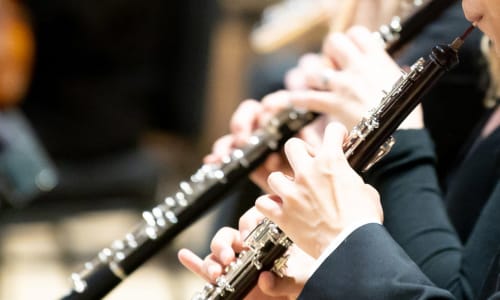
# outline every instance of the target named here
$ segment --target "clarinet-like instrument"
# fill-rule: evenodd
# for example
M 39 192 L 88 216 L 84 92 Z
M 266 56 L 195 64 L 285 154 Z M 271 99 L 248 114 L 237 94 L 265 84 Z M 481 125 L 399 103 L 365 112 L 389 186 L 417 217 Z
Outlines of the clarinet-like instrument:
M 130 274 L 158 252 L 182 231 L 198 219 L 220 200 L 238 182 L 244 178 L 265 160 L 269 154 L 276 151 L 291 137 L 317 117 L 317 113 L 290 108 L 278 114 L 265 126 L 253 133 L 247 146 L 235 150 L 219 165 L 203 165 L 188 179 L 180 183 L 178 189 L 151 210 L 143 212 L 141 222 L 121 239 L 116 240 L 108 247 L 103 249 L 90 261 L 86 262 L 81 270 L 71 274 L 72 289 L 62 299 L 68 300 L 73 299 L 101 299 Z M 456 0 L 433 0 L 425 4 L 405 20 L 393 19 L 389 25 L 381 27 L 378 33 L 386 45 L 387 51 L 392 54 L 399 50 L 402 45 L 398 40 L 408 41 Z M 407 35 L 405 28 L 411 28 Z
M 366 171 L 376 162 L 388 152 L 395 142 L 391 135 L 408 115 L 420 102 L 421 98 L 447 71 L 458 63 L 458 51 L 465 37 L 474 28 L 472 27 L 461 36 L 457 38 L 449 45 L 439 45 L 433 48 L 427 59 L 421 58 L 414 63 L 409 72 L 403 75 L 381 101 L 379 105 L 372 111 L 370 116 L 362 119 L 353 129 L 343 147 L 346 156 L 351 166 L 358 172 Z M 246 250 L 240 253 L 235 261 L 226 267 L 224 274 L 217 278 L 215 284 L 207 284 L 201 292 L 195 294 L 192 300 L 232 300 L 243 299 L 257 283 L 258 277 L 261 272 L 270 270 L 282 277 L 286 262 L 286 252 L 293 243 L 279 227 L 268 219 L 264 219 L 249 235 L 245 240 Z

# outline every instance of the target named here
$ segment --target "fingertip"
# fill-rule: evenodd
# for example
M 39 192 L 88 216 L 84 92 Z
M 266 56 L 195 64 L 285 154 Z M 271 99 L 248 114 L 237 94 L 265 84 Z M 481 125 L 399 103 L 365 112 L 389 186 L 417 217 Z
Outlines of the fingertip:
M 285 153 L 290 163 L 292 163 L 291 161 L 290 154 L 293 149 L 297 149 L 307 148 L 306 143 L 301 139 L 297 137 L 292 137 L 285 143 L 284 148 Z
M 263 106 L 266 110 L 267 111 L 273 112 L 274 111 L 278 111 L 288 106 L 289 104 L 289 96 L 290 92 L 287 90 L 279 90 L 265 96 L 261 101 L 261 102 Z
M 357 46 L 360 50 L 366 53 L 373 53 L 374 48 L 381 49 L 385 49 L 385 43 L 384 43 L 366 27 L 359 25 L 357 25 L 350 28 L 346 33 L 346 34 Z
M 220 258 L 221 262 L 225 265 L 227 265 L 233 261 L 234 261 L 236 257 L 234 251 L 230 248 L 225 248 L 221 250 Z
M 253 125 L 255 124 L 257 117 L 262 111 L 262 106 L 260 102 L 256 100 L 252 99 L 247 99 L 242 102 L 231 117 L 229 126 L 232 133 L 239 135 L 248 135 L 253 129 Z
M 271 172 L 268 176 L 267 181 L 268 179 L 268 184 L 271 181 L 275 180 L 276 178 L 285 175 L 280 171 L 275 171 Z
M 265 196 L 258 197 L 255 202 L 255 206 L 259 212 L 260 212 L 266 217 L 270 218 L 271 220 L 275 220 L 280 216 L 281 212 L 281 207 L 279 203 L 281 200 L 278 196 L 274 195 L 273 194 L 274 197 L 278 197 L 276 200 L 272 199 L 271 195 L 263 195 Z
M 358 25 L 354 25 L 348 29 L 346 33 L 349 36 L 357 36 L 362 37 L 371 36 L 371 34 L 372 34 L 370 30 L 364 26 Z
M 182 248 L 177 252 L 177 256 L 179 260 L 182 264 L 183 263 L 187 261 L 195 255 L 193 252 L 188 249 L 184 248 Z
M 207 273 L 210 279 L 210 281 L 214 282 L 222 273 L 222 268 L 218 265 L 214 264 L 207 267 Z
M 333 32 L 329 34 L 328 34 L 324 41 L 322 48 L 323 53 L 324 53 L 330 58 L 334 58 L 335 54 L 334 48 L 335 48 L 337 43 L 343 38 L 343 34 L 342 34 L 338 32 Z
M 322 61 L 321 60 L 318 55 L 319 54 L 311 53 L 306 53 L 299 58 L 298 65 L 300 67 L 306 67 L 309 65 L 313 64 L 315 65 Z
M 343 137 L 347 135 L 347 128 L 342 123 L 335 121 L 328 123 L 326 130 L 331 134 L 334 133 L 332 134 L 338 135 Z
M 307 88 L 307 85 L 306 80 L 302 73 L 296 68 L 295 68 L 286 72 L 284 79 L 284 81 L 285 85 L 288 90 L 302 90 Z
M 261 290 L 266 294 L 271 295 L 276 292 L 275 291 L 276 284 L 275 280 L 275 276 L 271 272 L 265 271 L 260 274 L 258 280 L 258 285 Z

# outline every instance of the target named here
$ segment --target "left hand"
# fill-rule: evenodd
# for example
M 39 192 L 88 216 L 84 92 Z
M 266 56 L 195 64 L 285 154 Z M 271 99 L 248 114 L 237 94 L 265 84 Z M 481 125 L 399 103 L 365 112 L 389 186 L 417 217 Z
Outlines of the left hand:
M 373 187 L 364 183 L 362 178 L 351 168 L 343 152 L 342 145 L 347 135 L 345 127 L 337 123 L 331 123 L 326 129 L 322 146 L 318 149 L 313 149 L 299 139 L 294 138 L 285 143 L 285 152 L 294 173 L 293 178 L 278 172 L 272 173 L 268 179 L 269 185 L 276 195 L 267 195 L 259 197 L 256 202 L 256 208 L 264 215 L 273 221 L 302 249 L 314 258 L 318 258 L 328 246 L 344 229 L 357 224 L 375 222 L 382 223 L 383 214 L 378 193 Z
M 227 227 L 220 229 L 213 238 L 211 242 L 211 253 L 203 259 L 199 257 L 191 251 L 187 249 L 180 250 L 178 254 L 178 258 L 183 265 L 194 273 L 212 283 L 221 275 L 225 267 L 235 260 L 237 253 L 242 251 L 245 247 L 243 240 L 257 225 L 264 217 L 254 207 L 245 213 L 240 219 L 239 224 L 239 230 L 234 229 Z M 314 262 L 313 258 L 308 255 L 295 245 L 291 245 L 287 254 L 289 255 L 285 275 L 282 279 L 271 272 L 267 271 L 260 273 L 257 285 L 245 298 L 247 300 L 281 300 L 296 299 L 305 284 L 311 271 L 309 268 Z
M 356 26 L 351 28 L 344 34 L 338 32 L 330 34 L 324 41 L 322 54 L 307 54 L 302 57 L 296 67 L 290 70 L 285 77 L 285 85 L 291 91 L 290 100 L 293 105 L 300 108 L 322 113 L 331 121 L 342 122 L 350 131 L 368 111 L 378 106 L 384 96 L 384 91 L 390 91 L 394 84 L 402 75 L 400 68 L 375 38 L 372 33 L 365 28 Z M 412 114 L 412 126 L 420 129 L 423 125 L 420 111 L 417 109 L 416 114 Z

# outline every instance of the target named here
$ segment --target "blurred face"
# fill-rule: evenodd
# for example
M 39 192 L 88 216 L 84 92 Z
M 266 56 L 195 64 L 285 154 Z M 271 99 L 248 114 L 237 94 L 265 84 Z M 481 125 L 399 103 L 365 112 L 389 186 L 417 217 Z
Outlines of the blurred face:
M 471 22 L 475 22 L 478 28 L 482 31 L 493 41 L 495 48 L 496 53 L 500 56 L 500 0 L 463 0 L 462 4 L 466 18 Z

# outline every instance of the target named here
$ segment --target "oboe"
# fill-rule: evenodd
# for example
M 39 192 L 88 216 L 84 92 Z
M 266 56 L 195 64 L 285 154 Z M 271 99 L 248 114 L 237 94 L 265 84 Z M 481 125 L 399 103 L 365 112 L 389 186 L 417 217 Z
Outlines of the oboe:
M 358 172 L 365 171 L 386 154 L 395 142 L 391 135 L 408 115 L 419 103 L 421 98 L 447 71 L 458 63 L 458 51 L 462 44 L 465 37 L 475 28 L 471 26 L 463 35 L 457 38 L 450 45 L 439 45 L 433 48 L 427 59 L 421 58 L 412 65 L 409 72 L 403 75 L 381 101 L 378 107 L 372 110 L 370 116 L 362 119 L 352 130 L 343 147 L 346 156 L 351 166 Z M 215 284 L 207 284 L 202 291 L 194 295 L 193 300 L 218 300 L 222 299 L 231 300 L 242 299 L 256 285 L 259 274 L 263 271 L 271 270 L 279 276 L 283 276 L 283 272 L 286 265 L 286 252 L 293 243 L 279 227 L 268 219 L 264 219 L 249 235 L 245 240 L 246 250 L 240 253 L 236 261 L 227 266 L 224 274 L 217 278 Z
M 142 212 L 143 221 L 121 239 L 115 241 L 108 247 L 103 249 L 90 261 L 86 262 L 81 270 L 71 275 L 72 290 L 62 299 L 101 299 L 131 273 L 158 252 L 180 232 L 186 228 L 217 203 L 232 186 L 246 176 L 266 159 L 269 154 L 276 151 L 291 137 L 317 117 L 317 113 L 289 108 L 278 114 L 265 126 L 254 132 L 247 146 L 235 150 L 219 165 L 203 165 L 188 179 L 180 183 L 178 189 L 151 210 Z M 389 53 L 394 54 L 401 46 L 400 39 L 407 41 L 415 36 L 420 30 L 410 30 L 407 35 L 405 28 L 421 29 L 457 0 L 434 0 L 422 5 L 416 12 L 403 21 L 396 18 L 389 25 L 381 27 L 379 34 L 385 43 Z

